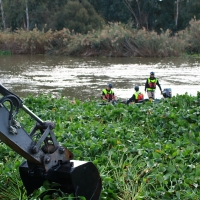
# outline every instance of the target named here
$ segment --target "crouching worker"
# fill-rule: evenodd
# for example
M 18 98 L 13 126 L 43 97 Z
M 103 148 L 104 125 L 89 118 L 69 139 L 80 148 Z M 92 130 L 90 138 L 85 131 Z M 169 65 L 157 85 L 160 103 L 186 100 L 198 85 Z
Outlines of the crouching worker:
M 116 98 L 116 97 L 113 90 L 112 91 L 113 85 L 111 83 L 107 85 L 107 88 L 102 90 L 102 93 L 101 98 L 106 101 L 111 102 L 115 104 L 117 99 Z
M 144 96 L 139 90 L 139 86 L 135 86 L 135 92 L 131 98 L 126 102 L 127 104 L 132 103 L 139 103 L 143 101 L 144 100 Z

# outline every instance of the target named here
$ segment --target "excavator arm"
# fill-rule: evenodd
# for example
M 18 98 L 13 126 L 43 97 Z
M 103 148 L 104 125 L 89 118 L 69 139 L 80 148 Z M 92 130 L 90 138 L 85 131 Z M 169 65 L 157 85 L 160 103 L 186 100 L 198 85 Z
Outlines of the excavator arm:
M 16 95 L 8 90 L 2 85 L 0 83 L 0 93 L 2 97 L 0 100 L 0 140 L 24 158 L 27 159 L 19 167 L 20 176 L 27 191 L 27 195 L 30 195 L 35 190 L 42 186 L 45 180 L 47 180 L 51 183 L 55 182 L 60 185 L 59 189 L 66 193 L 73 193 L 76 199 L 80 196 L 84 197 L 88 200 L 98 200 L 100 197 L 102 186 L 102 182 L 98 171 L 96 167 L 92 162 L 73 160 L 73 154 L 67 148 L 60 146 L 56 139 L 53 129 L 55 128 L 55 124 L 52 122 L 44 122 L 23 104 L 23 101 Z M 23 109 L 36 122 L 30 133 L 27 133 L 15 118 L 20 109 Z

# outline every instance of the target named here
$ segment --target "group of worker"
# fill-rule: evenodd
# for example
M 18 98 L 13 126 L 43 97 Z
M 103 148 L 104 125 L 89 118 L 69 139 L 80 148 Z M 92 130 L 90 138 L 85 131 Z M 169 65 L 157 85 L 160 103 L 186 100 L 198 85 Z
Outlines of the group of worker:
M 154 72 L 150 72 L 150 76 L 151 77 L 147 78 L 145 85 L 145 92 L 147 92 L 147 97 L 148 95 L 149 100 L 151 100 L 155 99 L 155 94 L 156 86 L 158 86 L 162 95 L 162 91 L 161 86 L 158 80 L 155 76 L 155 74 Z M 106 101 L 113 102 L 117 101 L 117 99 L 115 95 L 113 89 L 112 91 L 113 86 L 110 82 L 107 86 L 107 88 L 102 90 L 102 93 L 101 98 Z M 143 100 L 144 100 L 144 96 L 141 91 L 140 93 L 139 86 L 136 85 L 134 89 L 135 89 L 135 93 L 133 94 L 131 98 L 130 98 L 125 102 L 126 104 L 133 103 L 137 103 Z

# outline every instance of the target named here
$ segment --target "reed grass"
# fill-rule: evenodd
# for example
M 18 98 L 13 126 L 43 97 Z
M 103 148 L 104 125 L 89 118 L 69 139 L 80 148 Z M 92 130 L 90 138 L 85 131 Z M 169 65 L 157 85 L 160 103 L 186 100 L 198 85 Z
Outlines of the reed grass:
M 27 31 L 19 29 L 14 32 L 6 31 L 0 33 L 0 55 L 15 54 L 46 54 L 63 55 L 86 56 L 110 56 L 120 57 L 129 56 L 152 57 L 177 57 L 182 55 L 186 52 L 190 54 L 200 54 L 200 21 L 191 20 L 190 25 L 188 28 L 173 35 L 170 30 L 162 31 L 160 35 L 154 31 L 148 31 L 145 29 L 132 29 L 130 26 L 119 23 L 110 23 L 106 25 L 100 30 L 94 30 L 84 34 L 76 33 L 67 29 L 64 29 L 60 31 L 40 31 L 36 28 L 31 31 Z
M 9 163 L 13 162 L 15 163 L 19 162 L 15 160 L 10 161 L 10 160 L 5 164 L 4 169 L 0 169 L 1 172 L 5 172 L 3 173 L 1 173 L 0 178 L 1 178 L 0 185 L 0 199 L 5 200 L 24 200 L 27 195 L 21 179 L 20 178 L 19 172 L 16 171 L 18 170 L 12 169 L 13 170 L 8 172 L 8 169 L 9 171 L 11 164 Z
M 185 49 L 187 53 L 192 54 L 199 54 L 200 52 L 200 20 L 196 21 L 197 20 L 193 19 L 190 22 L 190 27 L 186 29 L 185 33 L 183 34 L 185 34 L 185 38 L 187 42 L 186 48 Z
M 144 199 L 145 195 L 145 191 L 148 185 L 148 183 L 144 182 L 143 179 L 147 173 L 148 170 L 145 167 L 146 164 L 139 159 L 138 160 L 138 156 L 128 156 L 126 150 L 123 151 L 125 152 L 116 152 L 116 153 L 111 150 L 108 154 L 109 154 L 107 161 L 106 171 L 102 168 L 100 173 L 102 174 L 103 180 L 103 187 L 108 188 L 106 187 L 112 188 L 113 191 L 118 191 L 116 192 L 120 195 L 114 197 L 112 193 L 110 194 L 110 199 L 114 199 L 121 200 L 125 199 L 130 200 L 139 199 L 143 196 Z M 102 194 L 102 199 L 104 196 L 104 194 Z M 109 195 L 107 194 L 106 194 L 108 198 Z M 117 162 L 116 161 L 116 157 L 117 159 L 118 157 Z

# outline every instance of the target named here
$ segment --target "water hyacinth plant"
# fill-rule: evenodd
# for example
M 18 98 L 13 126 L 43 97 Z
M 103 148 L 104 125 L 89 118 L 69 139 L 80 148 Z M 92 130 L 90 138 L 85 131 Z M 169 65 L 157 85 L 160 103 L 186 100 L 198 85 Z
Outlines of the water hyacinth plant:
M 4 50 L 6 51 L 0 51 L 0 55 L 12 55 L 12 52 L 8 50 Z
M 82 102 L 76 99 L 74 103 L 64 97 L 56 98 L 49 96 L 41 95 L 37 97 L 29 96 L 24 99 L 24 104 L 42 119 L 54 121 L 57 124 L 54 130 L 58 141 L 72 151 L 76 160 L 92 161 L 97 167 L 100 173 L 103 184 L 101 199 L 118 200 L 139 200 L 162 199 L 160 200 L 177 199 L 198 200 L 200 195 L 200 128 L 199 124 L 200 116 L 199 94 L 195 97 L 186 94 L 174 96 L 170 99 L 162 99 L 157 103 L 132 104 L 128 106 L 124 104 L 109 105 L 100 105 L 100 102 L 90 101 Z M 14 152 L 3 144 L 1 144 L 1 164 L 0 166 L 1 174 L 9 173 L 11 178 L 18 183 L 12 185 L 19 193 L 10 192 L 18 196 L 20 192 L 21 199 L 26 199 L 25 195 L 25 191 L 19 179 L 15 179 L 18 174 L 17 168 L 24 158 L 17 157 L 12 163 L 7 161 L 16 156 Z M 17 117 L 23 127 L 29 132 L 34 123 L 21 111 Z M 72 195 L 62 193 L 55 191 L 51 196 L 45 197 L 49 199 L 73 199 Z M 39 199 L 40 195 L 51 189 L 49 184 L 45 182 L 45 185 L 36 191 L 31 198 Z M 7 180 L 5 176 L 1 180 L 0 195 L 2 197 L 4 193 L 3 184 Z M 4 168 L 9 162 L 9 170 Z

